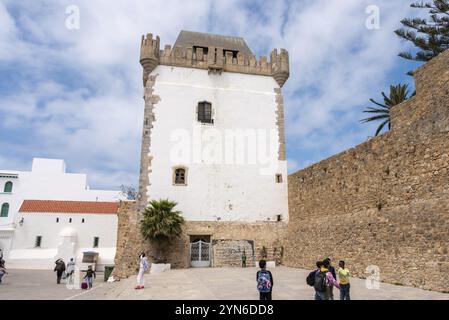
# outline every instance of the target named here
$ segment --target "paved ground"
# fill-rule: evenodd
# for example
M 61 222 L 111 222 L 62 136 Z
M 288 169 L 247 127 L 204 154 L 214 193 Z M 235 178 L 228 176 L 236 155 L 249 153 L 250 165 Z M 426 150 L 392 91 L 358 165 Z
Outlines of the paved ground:
M 256 268 L 207 268 L 203 269 L 192 269 L 172 270 L 158 275 L 146 274 L 146 288 L 142 290 L 134 290 L 135 282 L 135 276 L 118 282 L 110 283 L 103 282 L 103 275 L 99 274 L 92 291 L 69 289 L 63 284 L 58 286 L 55 282 L 55 275 L 52 271 L 9 270 L 10 274 L 6 275 L 3 282 L 0 286 L 0 300 L 7 299 L 170 299 L 174 300 L 191 299 L 220 299 L 253 300 L 258 299 L 255 281 Z M 366 289 L 365 280 L 351 278 L 351 294 L 353 299 L 449 299 L 449 294 L 427 291 L 419 289 L 380 283 L 380 289 Z M 304 284 L 308 271 L 283 267 L 278 267 L 271 270 L 275 280 L 273 298 L 278 300 L 283 299 L 288 300 L 305 299 L 310 300 L 313 296 L 313 289 Z M 337 297 L 338 290 L 334 289 Z

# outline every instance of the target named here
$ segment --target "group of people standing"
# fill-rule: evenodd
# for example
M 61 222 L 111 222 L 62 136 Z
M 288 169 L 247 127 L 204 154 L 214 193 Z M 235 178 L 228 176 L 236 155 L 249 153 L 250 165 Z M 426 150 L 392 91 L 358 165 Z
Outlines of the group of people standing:
M 339 260 L 339 266 L 336 272 L 333 266 L 332 267 L 330 258 L 327 258 L 322 261 L 316 262 L 317 269 L 316 269 L 309 273 L 306 280 L 307 284 L 314 287 L 315 293 L 314 300 L 334 300 L 333 288 L 335 287 L 340 290 L 340 300 L 350 300 L 350 284 L 349 279 L 350 273 L 343 260 Z M 337 279 L 337 273 L 338 275 L 338 282 Z
M 340 290 L 340 300 L 350 300 L 350 285 L 349 281 L 350 271 L 346 268 L 344 260 L 339 261 L 339 266 L 337 272 L 333 266 L 332 267 L 330 258 L 327 258 L 322 261 L 316 262 L 317 269 L 314 270 L 307 276 L 306 281 L 307 284 L 314 287 L 315 293 L 314 300 L 334 300 L 333 288 L 336 287 Z M 272 293 L 274 282 L 272 273 L 266 269 L 266 260 L 260 260 L 259 263 L 260 270 L 256 274 L 257 286 L 260 296 L 260 300 L 272 300 Z
M 74 284 L 75 264 L 73 257 L 67 264 L 67 266 L 62 258 L 55 261 L 55 265 L 54 272 L 56 272 L 57 280 L 57 284 L 60 284 L 61 279 L 66 279 L 67 284 Z M 80 288 L 87 289 L 91 289 L 93 286 L 93 281 L 95 277 L 96 279 L 96 274 L 92 267 L 93 266 L 88 266 L 88 270 L 85 270 L 86 274 L 83 278 L 83 281 Z

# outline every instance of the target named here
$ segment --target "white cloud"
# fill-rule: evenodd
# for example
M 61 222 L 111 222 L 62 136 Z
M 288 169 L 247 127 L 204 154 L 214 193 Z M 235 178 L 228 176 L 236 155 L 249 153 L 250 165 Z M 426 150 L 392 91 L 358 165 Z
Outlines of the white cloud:
M 307 150 L 315 155 L 328 155 L 358 143 L 371 133 L 372 127 L 357 125 L 361 115 L 360 108 L 382 88 L 388 84 L 387 74 L 394 66 L 401 43 L 392 33 L 401 18 L 409 15 L 408 2 L 343 0 L 333 1 L 272 1 L 263 5 L 242 1 L 91 1 L 84 0 L 74 3 L 80 7 L 80 30 L 70 30 L 65 27 L 66 7 L 74 1 L 64 1 L 57 4 L 49 1 L 35 1 L 24 4 L 9 0 L 0 5 L 0 65 L 13 64 L 18 66 L 21 82 L 14 91 L 0 97 L 0 114 L 4 115 L 3 128 L 32 135 L 21 138 L 19 143 L 0 136 L 0 144 L 8 147 L 9 153 L 0 155 L 2 162 L 22 164 L 24 157 L 43 156 L 64 158 L 70 170 L 88 173 L 92 187 L 100 186 L 115 187 L 123 183 L 136 185 L 139 164 L 140 140 L 143 110 L 141 68 L 138 61 L 140 36 L 148 31 L 161 36 L 161 45 L 172 44 L 181 29 L 238 35 L 243 36 L 256 53 L 267 55 L 273 47 L 285 47 L 290 51 L 291 75 L 284 89 L 285 94 L 287 137 L 291 169 L 309 160 L 302 150 Z M 365 7 L 371 3 L 381 7 L 381 30 L 372 31 L 365 29 Z

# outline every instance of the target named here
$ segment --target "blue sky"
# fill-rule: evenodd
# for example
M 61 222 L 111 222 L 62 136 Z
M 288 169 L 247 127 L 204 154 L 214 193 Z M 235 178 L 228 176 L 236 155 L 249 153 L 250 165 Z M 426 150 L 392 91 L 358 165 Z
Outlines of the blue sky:
M 297 170 L 362 142 L 374 133 L 376 125 L 359 124 L 364 106 L 370 105 L 369 98 L 381 100 L 380 92 L 388 90 L 389 85 L 401 82 L 413 84 L 413 79 L 405 74 L 419 65 L 397 57 L 398 52 L 410 47 L 392 32 L 400 26 L 399 20 L 421 13 L 409 7 L 411 1 L 363 0 L 229 1 L 75 1 L 16 1 L 2 0 L 0 7 L 0 169 L 30 170 L 32 157 L 64 158 L 70 172 L 88 173 L 91 187 L 115 189 L 122 184 L 138 184 L 141 130 L 143 110 L 141 71 L 138 59 L 141 34 L 149 32 L 161 36 L 161 46 L 174 43 L 180 29 L 242 36 L 256 55 L 268 55 L 273 48 L 286 48 L 290 54 L 290 77 L 283 89 L 285 102 L 287 149 L 290 171 Z M 80 29 L 66 28 L 66 7 L 75 4 L 80 12 Z M 364 25 L 368 17 L 366 7 L 376 5 L 380 11 L 380 28 L 372 31 Z

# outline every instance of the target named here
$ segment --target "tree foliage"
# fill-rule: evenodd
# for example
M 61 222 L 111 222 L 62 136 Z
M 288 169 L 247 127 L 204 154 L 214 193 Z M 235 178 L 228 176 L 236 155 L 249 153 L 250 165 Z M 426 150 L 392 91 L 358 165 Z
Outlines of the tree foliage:
M 141 233 L 146 240 L 157 242 L 170 242 L 182 233 L 182 227 L 185 221 L 180 211 L 175 211 L 174 208 L 178 203 L 165 199 L 155 200 L 150 201 L 149 206 L 145 209 L 143 221 L 141 223 Z
M 390 117 L 390 108 L 405 101 L 409 99 L 409 92 L 407 84 L 399 84 L 395 86 L 391 84 L 390 88 L 389 97 L 382 91 L 382 95 L 384 99 L 384 103 L 375 102 L 374 98 L 369 100 L 378 107 L 368 107 L 362 112 L 373 114 L 373 115 L 367 118 L 360 120 L 363 124 L 364 123 L 375 121 L 383 121 L 378 127 L 375 133 L 376 137 L 387 124 L 389 129 L 391 128 Z
M 429 9 L 430 19 L 416 18 L 411 19 L 407 18 L 400 21 L 404 27 L 394 31 L 398 36 L 413 43 L 418 49 L 417 53 L 405 52 L 401 52 L 399 56 L 408 60 L 421 61 L 428 61 L 442 52 L 449 49 L 449 0 L 433 0 L 430 2 L 415 2 L 410 5 L 414 8 Z

